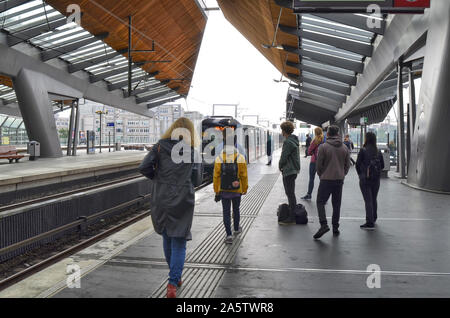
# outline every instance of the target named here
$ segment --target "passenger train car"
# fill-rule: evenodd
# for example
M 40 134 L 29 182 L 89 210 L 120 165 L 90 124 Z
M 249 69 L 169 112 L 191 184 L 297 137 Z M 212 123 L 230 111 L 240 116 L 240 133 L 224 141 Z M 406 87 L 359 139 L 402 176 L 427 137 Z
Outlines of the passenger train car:
M 244 155 L 248 163 L 252 163 L 267 155 L 267 140 L 271 135 L 272 141 L 272 147 L 274 151 L 280 148 L 283 141 L 283 137 L 280 132 L 258 125 L 242 124 L 231 116 L 212 116 L 202 120 L 202 149 L 203 155 L 208 154 L 216 156 L 214 146 L 215 146 L 214 139 L 217 134 L 221 134 L 225 128 L 229 127 L 236 130 L 236 144 L 238 151 Z M 203 160 L 203 169 L 205 177 L 209 177 L 213 175 L 214 164 Z M 216 134 L 211 134 L 209 129 L 215 130 Z M 217 149 L 222 149 L 222 146 L 218 146 Z

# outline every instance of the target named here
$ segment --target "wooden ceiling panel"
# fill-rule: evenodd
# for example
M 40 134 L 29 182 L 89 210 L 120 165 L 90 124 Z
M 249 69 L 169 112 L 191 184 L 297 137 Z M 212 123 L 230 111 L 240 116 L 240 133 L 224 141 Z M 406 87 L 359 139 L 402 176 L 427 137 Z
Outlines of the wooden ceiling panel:
M 66 9 L 69 4 L 79 4 L 83 13 L 81 25 L 92 34 L 100 34 L 104 32 L 109 32 L 109 36 L 103 41 L 116 50 L 128 48 L 128 16 L 133 15 L 133 38 L 132 45 L 134 50 L 150 50 L 154 39 L 156 52 L 146 53 L 133 53 L 133 61 L 156 60 L 170 60 L 172 63 L 158 63 L 146 64 L 143 68 L 148 72 L 159 71 L 159 75 L 155 77 L 160 80 L 184 78 L 188 80 L 181 82 L 171 82 L 168 86 L 172 88 L 180 86 L 179 94 L 188 95 L 204 32 L 206 20 L 199 8 L 192 0 L 106 0 L 48 0 L 47 2 L 63 14 L 67 16 Z
M 271 45 L 274 38 L 281 7 L 276 4 L 274 0 L 218 0 L 218 4 L 227 20 L 262 54 L 286 77 L 288 73 L 293 73 L 299 75 L 299 69 L 284 67 L 286 59 L 286 53 L 289 61 L 299 64 L 299 59 L 297 55 L 289 54 L 283 50 L 272 48 L 268 49 L 262 47 L 262 44 Z M 274 45 L 281 45 L 281 44 L 298 47 L 298 39 L 296 36 L 284 33 L 278 30 Z M 291 9 L 283 8 L 281 12 L 280 24 L 295 27 L 297 26 L 296 17 Z
M 14 87 L 13 86 L 11 78 L 6 76 L 0 75 L 0 84 L 3 85 L 10 87 Z

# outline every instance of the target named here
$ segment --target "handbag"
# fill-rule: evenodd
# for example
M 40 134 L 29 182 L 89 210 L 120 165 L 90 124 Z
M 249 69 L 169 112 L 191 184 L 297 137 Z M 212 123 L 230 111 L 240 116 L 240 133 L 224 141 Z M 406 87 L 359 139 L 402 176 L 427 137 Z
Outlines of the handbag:
M 157 143 L 157 147 L 153 146 L 149 153 L 146 155 L 144 159 L 140 165 L 138 169 L 141 174 L 150 179 L 154 179 L 156 175 L 156 172 L 158 165 L 160 149 L 160 145 L 158 144 Z

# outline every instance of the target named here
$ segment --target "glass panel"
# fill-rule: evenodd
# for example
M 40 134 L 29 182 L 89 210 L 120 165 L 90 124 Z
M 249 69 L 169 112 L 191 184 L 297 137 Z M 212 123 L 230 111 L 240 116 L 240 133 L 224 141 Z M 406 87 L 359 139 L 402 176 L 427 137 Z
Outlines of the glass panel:
M 16 119 L 12 117 L 8 117 L 5 122 L 4 122 L 2 127 L 6 128 L 10 128 L 9 127 L 15 120 Z
M 10 126 L 10 128 L 15 129 L 19 127 L 22 123 L 24 121 L 20 118 L 16 119 Z
M 7 117 L 8 116 L 1 115 L 0 113 L 0 126 L 1 126 Z

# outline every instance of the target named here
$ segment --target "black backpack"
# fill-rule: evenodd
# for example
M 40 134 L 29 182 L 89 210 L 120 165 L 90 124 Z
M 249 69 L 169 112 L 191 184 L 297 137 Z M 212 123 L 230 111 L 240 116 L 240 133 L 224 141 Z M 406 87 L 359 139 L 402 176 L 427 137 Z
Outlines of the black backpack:
M 296 208 L 295 209 L 296 224 L 307 224 L 308 222 L 307 212 L 305 208 L 302 204 L 297 204 Z
M 236 190 L 240 188 L 240 185 L 236 187 L 234 187 L 232 183 L 235 181 L 239 181 L 238 172 L 238 167 L 237 162 L 227 163 L 229 162 L 224 162 L 222 163 L 221 164 L 221 189 L 224 190 Z
M 376 153 L 369 161 L 366 172 L 366 179 L 369 180 L 376 180 L 380 177 L 381 173 L 381 164 L 378 153 Z

